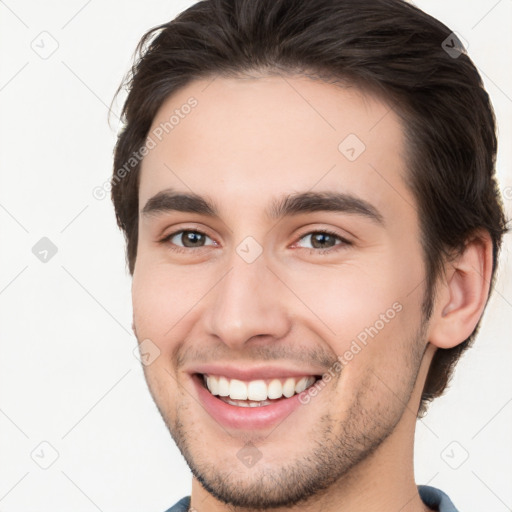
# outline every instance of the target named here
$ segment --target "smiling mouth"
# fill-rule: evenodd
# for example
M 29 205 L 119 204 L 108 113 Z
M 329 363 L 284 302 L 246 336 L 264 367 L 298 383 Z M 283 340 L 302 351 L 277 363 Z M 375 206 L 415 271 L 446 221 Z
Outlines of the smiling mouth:
M 288 399 L 306 390 L 315 384 L 315 382 L 322 377 L 317 375 L 306 375 L 299 377 L 294 377 L 267 379 L 261 379 L 249 381 L 243 381 L 219 375 L 210 375 L 197 373 L 195 376 L 200 379 L 202 386 L 206 389 L 214 396 L 227 404 L 239 407 L 260 407 L 270 405 L 279 401 Z

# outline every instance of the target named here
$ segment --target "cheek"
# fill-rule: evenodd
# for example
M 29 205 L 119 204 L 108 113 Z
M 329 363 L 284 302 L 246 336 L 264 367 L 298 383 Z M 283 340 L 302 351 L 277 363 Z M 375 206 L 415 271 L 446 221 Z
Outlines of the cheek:
M 138 261 L 133 275 L 132 292 L 132 300 L 134 319 L 139 340 L 148 338 L 160 345 L 161 350 L 165 348 L 161 345 L 163 340 L 173 336 L 173 331 L 177 331 L 180 324 L 180 319 L 184 318 L 201 296 L 197 284 L 186 271 L 173 272 L 166 268 L 155 266 L 145 266 L 142 261 Z
M 318 326 L 324 324 L 326 339 L 339 340 L 341 350 L 344 343 L 358 335 L 361 331 L 379 321 L 381 314 L 394 319 L 396 315 L 397 302 L 402 303 L 404 299 L 403 291 L 406 287 L 392 267 L 390 263 L 381 258 L 372 257 L 365 260 L 346 261 L 340 266 L 311 267 L 307 269 L 299 267 L 287 272 L 285 279 L 294 293 L 293 303 L 297 303 L 297 310 L 300 305 L 297 298 L 305 305 L 300 308 L 305 312 L 309 311 L 308 317 Z
M 413 337 L 421 320 L 421 308 L 422 286 L 417 286 L 416 278 L 421 272 L 421 265 L 418 271 L 417 263 L 404 257 L 400 260 L 396 254 L 377 254 L 365 261 L 347 262 L 341 267 L 319 267 L 313 272 L 307 273 L 298 268 L 287 276 L 287 282 L 291 284 L 296 295 L 308 308 L 301 307 L 303 321 L 309 322 L 309 329 L 318 333 L 329 345 L 330 350 L 338 357 L 350 373 L 364 372 L 368 366 L 381 365 L 391 368 L 399 366 L 403 352 L 408 350 L 407 345 Z
M 162 354 L 166 354 L 168 360 L 174 360 L 175 352 L 196 333 L 199 337 L 200 322 L 209 293 L 217 283 L 220 270 L 205 266 L 199 268 L 195 266 L 179 266 L 146 261 L 142 258 L 137 262 L 133 276 L 132 289 L 132 296 L 133 316 L 139 342 L 145 339 L 149 339 L 157 345 Z

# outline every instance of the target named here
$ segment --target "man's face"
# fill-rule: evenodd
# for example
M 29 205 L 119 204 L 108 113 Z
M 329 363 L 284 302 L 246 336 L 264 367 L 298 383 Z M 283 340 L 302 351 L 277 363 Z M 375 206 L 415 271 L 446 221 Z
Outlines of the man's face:
M 133 280 L 134 324 L 139 342 L 157 346 L 161 355 L 144 369 L 149 388 L 164 420 L 197 479 L 218 499 L 240 506 L 280 506 L 296 503 L 367 464 L 404 421 L 414 422 L 415 411 L 407 410 L 426 343 L 422 327 L 421 307 L 424 290 L 424 269 L 414 197 L 405 185 L 404 139 L 398 117 L 382 102 L 353 88 L 342 88 L 303 78 L 218 79 L 194 82 L 167 100 L 156 115 L 150 134 L 156 143 L 142 162 L 139 197 L 139 241 Z M 204 388 L 202 374 L 223 378 L 219 392 L 243 393 L 244 386 L 229 379 L 243 380 L 256 403 L 240 402 L 227 403 Z M 290 394 L 301 377 L 330 375 L 298 395 L 258 402 L 271 390 Z M 200 196 L 216 210 L 215 215 L 190 200 L 166 200 L 163 193 Z M 173 116 L 172 127 L 163 137 L 161 126 Z M 197 102 L 193 108 L 183 107 L 192 96 Z M 316 193 L 323 194 L 316 203 L 306 199 Z M 303 201 L 289 201 L 304 193 Z

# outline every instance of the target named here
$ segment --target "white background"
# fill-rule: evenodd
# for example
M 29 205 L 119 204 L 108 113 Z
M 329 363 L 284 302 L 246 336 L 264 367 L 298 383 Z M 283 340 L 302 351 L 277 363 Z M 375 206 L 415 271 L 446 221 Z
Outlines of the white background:
M 0 164 L 2 185 L 0 189 L 1 267 L 0 284 L 0 448 L 0 511 L 5 512 L 53 511 L 162 511 L 190 492 L 191 476 L 151 400 L 138 361 L 132 353 L 137 344 L 131 330 L 130 278 L 125 268 L 123 239 L 115 224 L 113 208 L 108 197 L 99 201 L 92 196 L 92 189 L 109 179 L 118 120 L 112 115 L 112 127 L 107 124 L 108 107 L 124 73 L 128 70 L 135 45 L 146 29 L 169 20 L 192 1 L 28 1 L 0 0 Z M 512 360 L 510 240 L 507 236 L 497 288 L 488 308 L 477 344 L 462 358 L 448 394 L 434 403 L 427 417 L 417 424 L 416 480 L 445 490 L 462 512 L 512 510 Z M 500 133 L 498 173 L 509 217 L 512 209 L 511 139 L 512 85 L 510 60 L 512 0 L 421 1 L 417 5 L 443 21 L 467 41 L 469 53 L 481 72 L 496 109 Z M 31 248 L 44 236 L 56 245 L 58 253 L 46 264 L 36 259 Z M 43 38 L 46 51 L 59 44 L 55 52 L 44 60 L 34 50 Z M 55 449 L 59 458 L 46 470 L 35 463 L 49 464 Z

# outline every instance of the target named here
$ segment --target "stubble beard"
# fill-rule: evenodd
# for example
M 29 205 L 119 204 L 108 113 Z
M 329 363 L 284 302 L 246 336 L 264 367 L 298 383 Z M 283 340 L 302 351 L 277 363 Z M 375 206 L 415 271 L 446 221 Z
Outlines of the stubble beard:
M 413 390 L 426 346 L 424 338 L 427 323 L 423 321 L 416 334 L 402 346 L 402 361 L 398 362 L 397 368 L 410 370 L 399 383 L 393 386 L 393 393 L 385 393 L 386 401 L 374 396 L 376 387 L 382 392 L 386 387 L 373 369 L 369 368 L 360 383 L 357 394 L 342 424 L 331 411 L 320 416 L 315 427 L 301 439 L 297 439 L 298 452 L 279 466 L 265 464 L 265 456 L 250 469 L 245 470 L 238 458 L 233 458 L 232 464 L 227 464 L 221 447 L 214 453 L 221 454 L 220 460 L 208 460 L 200 450 L 201 442 L 197 427 L 187 423 L 189 406 L 196 406 L 194 400 L 175 400 L 173 404 L 159 402 L 157 394 L 158 386 L 152 386 L 147 376 L 148 386 L 163 419 L 175 442 L 193 474 L 207 492 L 220 501 L 233 507 L 248 510 L 262 510 L 303 504 L 313 498 L 317 499 L 334 485 L 349 485 L 357 465 L 370 458 L 395 429 L 405 411 Z M 233 436 L 233 445 L 242 447 L 244 442 Z M 267 439 L 263 451 L 268 450 L 272 443 L 271 439 Z M 166 412 L 161 405 L 174 408 L 174 413 Z M 301 414 L 300 408 L 291 414 Z

